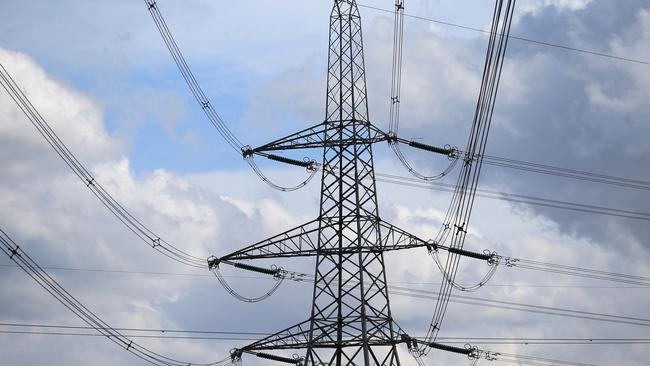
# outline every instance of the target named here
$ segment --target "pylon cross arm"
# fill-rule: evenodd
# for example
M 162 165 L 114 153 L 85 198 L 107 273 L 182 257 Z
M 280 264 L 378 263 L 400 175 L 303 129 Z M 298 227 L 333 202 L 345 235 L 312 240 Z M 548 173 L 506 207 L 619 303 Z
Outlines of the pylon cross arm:
M 330 121 L 326 123 L 322 122 L 316 125 L 281 138 L 255 148 L 250 149 L 247 153 L 251 154 L 288 150 L 315 148 L 322 148 L 330 146 L 334 144 L 338 145 L 359 144 L 370 144 L 378 142 L 387 141 L 390 137 L 381 130 L 370 124 L 371 133 L 369 137 L 363 138 L 356 136 L 350 136 L 342 140 L 337 140 L 329 138 L 326 139 L 326 130 L 329 128 L 335 128 L 335 122 Z M 357 122 L 366 124 L 366 122 L 359 121 Z
M 336 228 L 339 223 L 326 220 L 316 219 L 269 238 L 223 256 L 220 260 L 246 260 L 314 256 L 327 253 L 331 249 L 319 248 L 318 237 L 320 231 L 329 228 Z M 376 224 L 379 230 L 381 239 L 378 243 L 361 248 L 354 246 L 342 249 L 334 248 L 336 254 L 350 252 L 363 252 L 388 251 L 424 247 L 428 248 L 435 245 L 389 223 L 375 219 Z
M 343 342 L 342 346 L 352 347 L 362 345 L 364 341 L 361 337 L 344 337 L 342 341 L 337 340 L 336 333 L 339 327 L 344 328 L 351 326 L 347 320 L 340 323 L 333 319 L 330 321 L 323 320 L 316 322 L 317 326 L 310 328 L 311 320 L 304 321 L 240 348 L 238 349 L 245 352 L 286 349 L 304 349 L 310 347 L 327 347 L 336 346 L 338 343 Z M 372 337 L 367 340 L 368 344 L 380 346 L 389 346 L 406 342 L 408 338 L 403 337 L 406 333 L 392 320 L 392 335 L 389 331 L 381 337 Z M 384 328 L 389 329 L 387 323 Z
M 320 220 L 316 219 L 293 228 L 269 238 L 256 243 L 221 257 L 222 260 L 245 260 L 256 259 L 275 258 L 316 255 L 318 237 L 321 226 Z

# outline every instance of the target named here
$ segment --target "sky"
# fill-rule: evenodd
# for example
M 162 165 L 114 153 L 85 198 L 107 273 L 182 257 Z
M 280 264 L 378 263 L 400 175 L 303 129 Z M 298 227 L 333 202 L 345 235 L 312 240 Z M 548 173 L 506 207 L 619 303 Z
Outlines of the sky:
M 223 254 L 314 218 L 318 209 L 318 178 L 299 191 L 284 193 L 273 190 L 256 177 L 239 155 L 233 153 L 210 125 L 184 83 L 142 1 L 3 1 L 0 5 L 0 61 L 69 148 L 115 198 L 163 238 L 201 257 Z M 0 96 L 0 154 L 4 162 L 0 182 L 0 227 L 42 266 L 119 272 L 50 269 L 57 281 L 114 327 L 259 332 L 272 332 L 307 319 L 312 292 L 308 284 L 285 282 L 270 299 L 254 304 L 242 303 L 228 295 L 207 270 L 193 270 L 166 259 L 141 242 L 101 205 L 58 157 L 2 89 Z M 625 61 L 512 39 L 509 45 L 486 154 L 645 181 L 649 181 L 650 49 L 650 6 L 646 1 L 532 0 L 518 2 L 511 35 L 645 62 Z M 160 9 L 186 58 L 216 111 L 243 142 L 255 146 L 323 120 L 330 1 L 159 1 Z M 649 277 L 650 227 L 648 221 L 478 198 L 469 228 L 467 249 L 479 251 L 488 248 L 503 255 Z M 439 145 L 465 146 L 478 92 L 487 37 L 482 33 L 408 17 L 405 26 L 401 120 L 401 137 Z M 500 267 L 488 284 L 470 297 L 649 319 L 649 288 Z M 456 303 L 451 304 L 440 336 L 453 337 L 649 338 L 648 327 Z M 481 188 L 644 213 L 648 213 L 649 191 L 549 176 L 486 165 L 482 171 Z M 0 354 L 11 365 L 142 364 L 140 360 L 101 337 L 8 334 L 1 331 L 17 329 L 0 324 Z M 0 323 L 75 325 L 83 324 L 5 258 L 0 258 Z M 393 19 L 390 14 L 361 6 L 371 121 L 384 130 L 388 124 Z M 445 192 L 378 183 L 381 217 L 426 239 L 434 235 L 451 196 Z M 646 345 L 478 345 L 494 351 L 603 365 L 646 365 Z M 409 14 L 481 29 L 489 27 L 492 2 L 413 0 L 405 4 Z M 441 277 L 430 257 L 417 250 L 387 255 L 388 282 L 435 292 Z M 157 352 L 190 362 L 208 362 L 224 358 L 230 349 L 248 343 L 244 340 L 137 339 Z M 415 335 L 426 332 L 435 300 L 394 295 L 391 304 L 397 323 Z M 278 183 L 290 185 L 305 178 L 303 170 L 260 160 L 260 167 Z M 377 172 L 408 176 L 386 145 L 374 148 Z M 423 152 L 404 150 L 420 172 L 434 174 L 446 163 Z M 268 279 L 232 279 L 234 286 L 249 294 L 259 294 L 271 285 Z M 461 281 L 475 283 L 488 268 L 469 259 L 461 265 Z M 465 358 L 434 351 L 424 361 L 429 365 L 470 362 Z M 285 268 L 313 271 L 313 261 L 286 261 Z M 370 0 L 359 3 L 391 10 L 391 0 Z M 245 359 L 244 364 L 267 365 L 257 359 Z M 455 183 L 456 170 L 441 182 Z M 404 365 L 414 364 L 402 349 Z M 227 275 L 251 275 L 231 270 Z

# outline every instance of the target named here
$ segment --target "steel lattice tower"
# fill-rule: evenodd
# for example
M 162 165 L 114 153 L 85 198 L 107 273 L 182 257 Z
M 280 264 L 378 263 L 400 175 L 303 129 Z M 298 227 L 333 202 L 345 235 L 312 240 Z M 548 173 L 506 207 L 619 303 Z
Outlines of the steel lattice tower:
M 309 256 L 316 256 L 316 265 L 311 316 L 305 321 L 233 352 L 233 358 L 238 359 L 244 353 L 252 353 L 278 360 L 283 358 L 260 352 L 282 349 L 305 349 L 304 365 L 400 365 L 397 349 L 397 345 L 410 339 L 394 322 L 391 314 L 384 259 L 384 251 L 430 246 L 431 244 L 381 220 L 378 212 L 372 150 L 372 143 L 390 140 L 390 136 L 371 124 L 368 113 L 363 46 L 360 15 L 355 0 L 335 0 L 330 19 L 326 117 L 324 122 L 259 147 L 245 149 L 244 156 L 255 154 L 266 156 L 275 151 L 314 148 L 323 148 L 320 212 L 316 219 L 268 239 L 211 261 L 211 267 L 224 263 L 232 264 L 244 260 Z M 282 158 L 288 163 L 292 159 Z

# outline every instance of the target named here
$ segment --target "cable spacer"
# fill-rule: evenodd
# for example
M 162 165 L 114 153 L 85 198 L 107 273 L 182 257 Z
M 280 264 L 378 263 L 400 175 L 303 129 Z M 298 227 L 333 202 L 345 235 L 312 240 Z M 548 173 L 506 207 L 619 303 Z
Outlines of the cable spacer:
M 149 1 L 147 2 L 148 10 L 155 9 L 156 9 L 156 1 Z
M 11 256 L 10 254 L 9 259 L 11 259 L 15 256 L 20 256 L 20 254 L 18 252 L 20 247 L 19 246 L 15 246 L 17 247 L 11 250 Z
M 157 246 L 161 246 L 161 239 L 158 237 L 154 239 L 152 239 L 152 248 L 156 248 Z

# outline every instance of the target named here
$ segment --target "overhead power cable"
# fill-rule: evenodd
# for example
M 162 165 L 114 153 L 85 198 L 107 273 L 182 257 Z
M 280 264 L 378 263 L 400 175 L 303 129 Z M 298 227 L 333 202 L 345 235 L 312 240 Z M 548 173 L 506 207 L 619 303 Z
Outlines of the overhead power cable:
M 258 177 L 265 183 L 271 187 L 280 191 L 294 191 L 307 185 L 316 174 L 316 170 L 307 167 L 308 177 L 297 184 L 293 186 L 285 186 L 275 183 L 262 172 L 253 159 L 253 154 L 247 155 L 248 146 L 243 144 L 229 128 L 214 108 L 211 102 L 204 92 L 186 61 L 184 56 L 180 49 L 159 9 L 156 0 L 144 0 L 145 3 L 162 38 L 190 91 L 212 125 L 218 132 L 229 146 L 239 154 L 244 156 L 246 161 Z M 289 159 L 269 154 L 265 154 L 267 158 L 278 161 L 287 163 Z
M 508 35 L 508 38 L 543 46 L 561 49 L 575 52 L 597 56 L 625 62 L 628 62 L 643 65 L 650 66 L 650 61 L 641 60 L 627 57 L 619 56 L 607 53 L 554 43 L 534 39 L 527 37 L 512 35 Z M 437 19 L 405 13 L 404 16 L 411 18 L 462 29 L 468 30 L 485 34 L 490 34 L 490 31 L 483 29 Z M 390 13 L 396 13 L 392 10 L 364 4 L 358 3 L 358 6 L 381 12 Z
M 488 42 L 480 90 L 465 152 L 473 159 L 464 159 L 451 202 L 441 228 L 434 242 L 444 244 L 449 241 L 449 247 L 462 252 L 474 204 L 484 156 L 493 114 L 510 31 L 515 4 L 515 0 L 496 0 L 492 20 L 492 26 Z M 447 257 L 443 272 L 447 280 L 442 283 L 425 340 L 426 344 L 435 342 L 442 325 L 447 309 L 454 284 L 460 261 L 461 255 L 450 251 Z M 430 352 L 431 348 L 418 347 L 417 352 L 413 352 L 413 356 L 420 357 Z M 435 260 L 438 252 L 432 251 Z
M 480 351 L 482 357 L 492 361 L 497 361 L 511 363 L 516 363 L 520 365 L 533 365 L 537 366 L 556 365 L 581 366 L 593 366 L 595 365 L 579 362 L 562 360 L 536 356 L 532 356 L 493 351 L 484 351 Z M 198 336 L 182 336 L 130 334 L 129 337 L 134 338 L 176 339 L 206 340 L 211 341 L 256 340 L 260 338 L 248 337 Z M 102 336 L 100 334 L 84 332 L 22 330 L 0 330 L 0 334 L 31 335 L 77 336 L 91 337 L 98 336 Z M 637 341 L 623 340 L 621 342 L 613 341 L 606 341 L 606 343 L 583 343 L 586 344 L 614 344 L 618 345 L 625 344 L 648 344 L 650 340 Z M 467 344 L 467 340 L 459 338 L 455 341 L 445 337 L 440 337 L 442 345 Z M 473 343 L 478 344 L 490 344 L 494 345 L 503 344 L 519 344 L 517 343 L 507 343 L 511 341 L 482 341 L 483 339 L 472 338 Z M 574 344 L 584 344 L 582 343 L 571 343 Z
M 645 289 L 650 287 L 650 278 L 641 276 L 642 280 L 632 280 L 639 283 L 635 285 L 605 286 L 601 285 L 561 284 L 528 284 L 524 283 L 508 284 L 503 283 L 499 284 L 490 283 L 483 286 L 492 287 L 536 288 L 572 288 L 595 289 Z M 51 271 L 63 271 L 116 274 L 166 276 L 214 278 L 213 274 L 195 273 L 163 272 L 149 271 L 116 270 L 93 268 L 95 269 L 54 266 L 42 266 L 43 269 Z M 441 285 L 437 282 L 391 281 L 388 285 Z M 274 280 L 268 276 L 238 275 L 223 275 L 223 277 L 230 278 L 264 280 Z M 617 282 L 620 277 L 629 275 L 617 274 L 612 274 L 612 276 L 604 278 L 597 277 L 593 279 Z M 573 273 L 589 272 L 593 270 L 587 269 L 576 269 L 563 274 L 575 275 L 581 277 L 585 276 Z M 18 269 L 18 265 L 4 264 L 0 264 L 0 267 Z M 551 264 L 546 264 L 550 266 L 558 266 Z M 525 267 L 520 268 L 529 269 Z M 627 281 L 624 277 L 623 280 Z
M 64 143 L 23 92 L 0 62 L 0 83 L 27 118 L 52 148 L 72 171 L 109 211 L 140 239 L 155 250 L 173 260 L 192 267 L 201 268 L 206 268 L 206 259 L 197 257 L 180 249 L 163 239 L 151 230 L 133 215 L 110 194 L 103 187 Z
M 221 361 L 209 363 L 193 363 L 177 360 L 160 354 L 140 345 L 127 337 L 121 332 L 111 327 L 93 312 L 79 301 L 44 270 L 0 228 L 0 250 L 19 266 L 37 283 L 58 301 L 97 332 L 122 348 L 149 363 L 154 365 L 167 366 L 208 366 L 225 364 L 230 358 Z
M 650 344 L 650 338 L 629 337 L 625 338 L 602 338 L 594 337 L 590 338 L 548 337 L 438 337 L 439 342 L 445 344 L 465 344 L 469 342 L 475 344 L 515 344 L 524 345 L 528 344 L 543 345 L 621 345 Z M 256 340 L 260 337 L 273 334 L 269 332 L 244 332 L 197 330 L 134 328 L 113 328 L 120 331 L 133 332 L 127 336 L 133 338 L 178 339 L 217 340 Z M 18 323 L 0 323 L 0 327 L 5 327 L 10 329 L 0 329 L 0 334 L 25 334 L 48 335 L 101 336 L 101 334 L 96 333 L 92 327 L 84 326 Z M 84 332 L 90 330 L 94 332 Z
M 484 158 L 484 163 L 496 166 L 555 176 L 578 180 L 604 184 L 642 190 L 650 190 L 650 182 L 645 180 L 633 179 L 579 170 L 560 167 L 544 164 L 530 162 L 509 158 L 486 155 Z
M 523 203 L 545 207 L 569 210 L 580 212 L 647 221 L 650 220 L 650 213 L 586 204 L 554 199 L 544 198 L 528 195 L 517 194 L 494 190 L 477 188 L 475 196 L 517 203 Z M 455 192 L 455 185 L 438 182 L 423 182 L 413 178 L 383 173 L 376 173 L 377 181 L 386 183 L 423 189 L 443 191 L 444 192 Z

